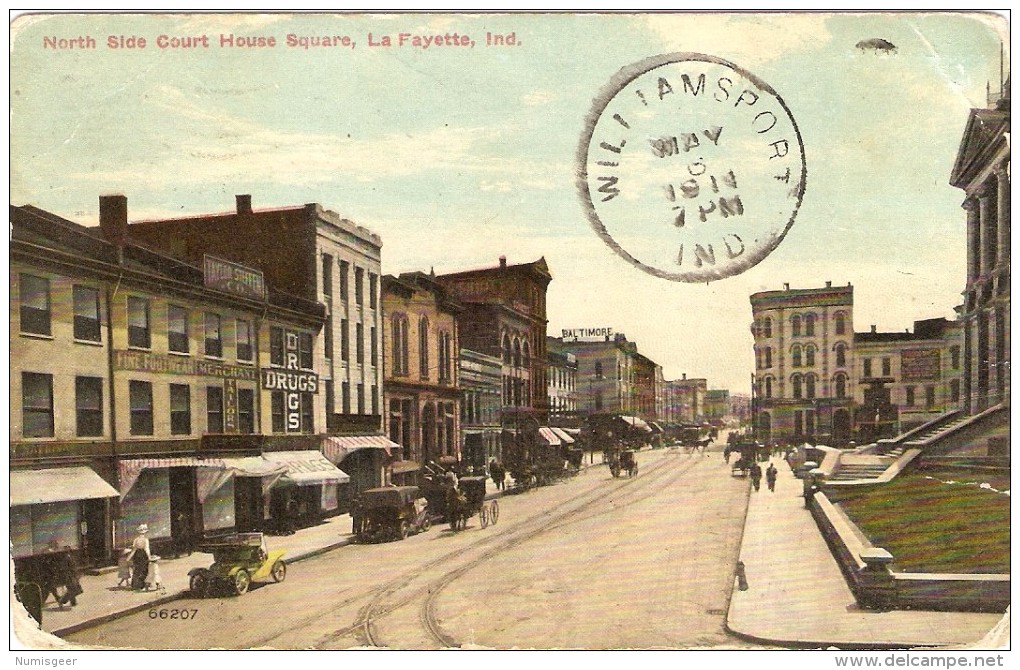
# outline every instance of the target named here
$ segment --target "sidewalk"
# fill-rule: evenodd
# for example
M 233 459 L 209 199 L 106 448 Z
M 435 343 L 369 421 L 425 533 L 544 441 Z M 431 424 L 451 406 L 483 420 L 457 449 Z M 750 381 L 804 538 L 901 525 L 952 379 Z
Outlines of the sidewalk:
M 796 479 L 786 463 L 776 456 L 774 461 L 779 472 L 775 493 L 769 492 L 763 478 L 760 492 L 751 491 L 739 560 L 744 564 L 748 589 L 742 592 L 735 581 L 726 623 L 729 632 L 753 641 L 799 648 L 839 647 L 849 648 L 969 647 L 980 643 L 1004 618 L 998 614 L 922 611 L 874 612 L 860 609 L 803 500 L 801 480 Z M 996 641 L 984 640 L 985 649 L 1008 645 L 1008 618 L 1005 637 Z

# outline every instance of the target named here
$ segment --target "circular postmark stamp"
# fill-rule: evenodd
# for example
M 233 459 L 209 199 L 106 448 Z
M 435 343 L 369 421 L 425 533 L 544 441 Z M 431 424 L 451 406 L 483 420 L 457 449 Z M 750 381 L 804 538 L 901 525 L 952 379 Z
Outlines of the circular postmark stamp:
M 789 108 L 772 87 L 754 75 L 723 59 L 695 53 L 675 53 L 650 58 L 621 69 L 595 98 L 578 151 L 578 186 L 590 223 L 609 247 L 637 267 L 660 278 L 688 282 L 706 282 L 736 275 L 759 263 L 778 246 L 796 218 L 806 184 L 806 165 L 802 138 Z

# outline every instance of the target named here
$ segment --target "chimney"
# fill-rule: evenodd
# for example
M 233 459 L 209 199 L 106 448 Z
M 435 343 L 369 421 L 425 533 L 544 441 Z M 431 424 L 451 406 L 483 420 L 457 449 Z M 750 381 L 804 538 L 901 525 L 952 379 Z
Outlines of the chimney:
M 687 378 L 686 373 L 682 373 L 682 380 L 686 380 Z
M 249 194 L 235 195 L 237 214 L 252 214 L 252 196 Z
M 830 281 L 826 281 L 825 286 L 826 284 L 826 288 L 831 288 L 832 286 L 832 282 Z
M 119 195 L 100 196 L 100 227 L 105 240 L 122 247 L 128 238 L 127 201 L 126 196 Z
M 877 333 L 877 326 L 873 324 L 871 326 L 871 333 Z
M 504 268 L 507 266 L 507 259 L 505 255 L 501 255 L 499 258 L 499 267 Z
M 789 291 L 790 289 L 790 284 L 788 283 L 784 283 L 783 286 L 784 286 L 784 290 Z

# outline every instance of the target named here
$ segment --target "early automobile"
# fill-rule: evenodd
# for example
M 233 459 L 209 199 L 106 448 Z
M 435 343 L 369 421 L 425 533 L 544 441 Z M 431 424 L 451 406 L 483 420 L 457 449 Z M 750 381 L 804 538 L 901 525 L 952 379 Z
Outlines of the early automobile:
M 284 550 L 268 551 L 263 533 L 235 533 L 200 543 L 196 551 L 213 554 L 214 562 L 209 568 L 195 568 L 188 572 L 191 592 L 198 597 L 204 597 L 219 589 L 239 596 L 246 593 L 253 581 L 266 581 L 283 582 L 286 576 L 286 565 L 282 558 Z
M 361 493 L 358 503 L 358 517 L 355 530 L 359 541 L 373 541 L 381 539 L 404 539 L 411 533 L 423 532 L 429 530 L 431 523 L 427 502 L 422 496 L 417 486 L 390 486 L 365 490 Z
M 448 493 L 446 519 L 453 531 L 466 529 L 467 519 L 478 513 L 482 529 L 491 524 L 496 524 L 499 516 L 499 506 L 496 500 L 486 501 L 486 478 L 481 476 L 467 476 L 460 478 L 456 489 L 451 487 Z

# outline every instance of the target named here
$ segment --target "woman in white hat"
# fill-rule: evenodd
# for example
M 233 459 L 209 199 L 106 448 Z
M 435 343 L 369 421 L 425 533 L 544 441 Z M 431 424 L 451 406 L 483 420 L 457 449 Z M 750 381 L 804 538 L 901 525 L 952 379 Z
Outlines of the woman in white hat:
M 136 590 L 145 590 L 148 575 L 149 561 L 151 554 L 148 536 L 148 525 L 143 523 L 137 529 L 137 535 L 132 543 L 130 553 L 127 558 L 132 563 L 132 572 L 131 589 Z

